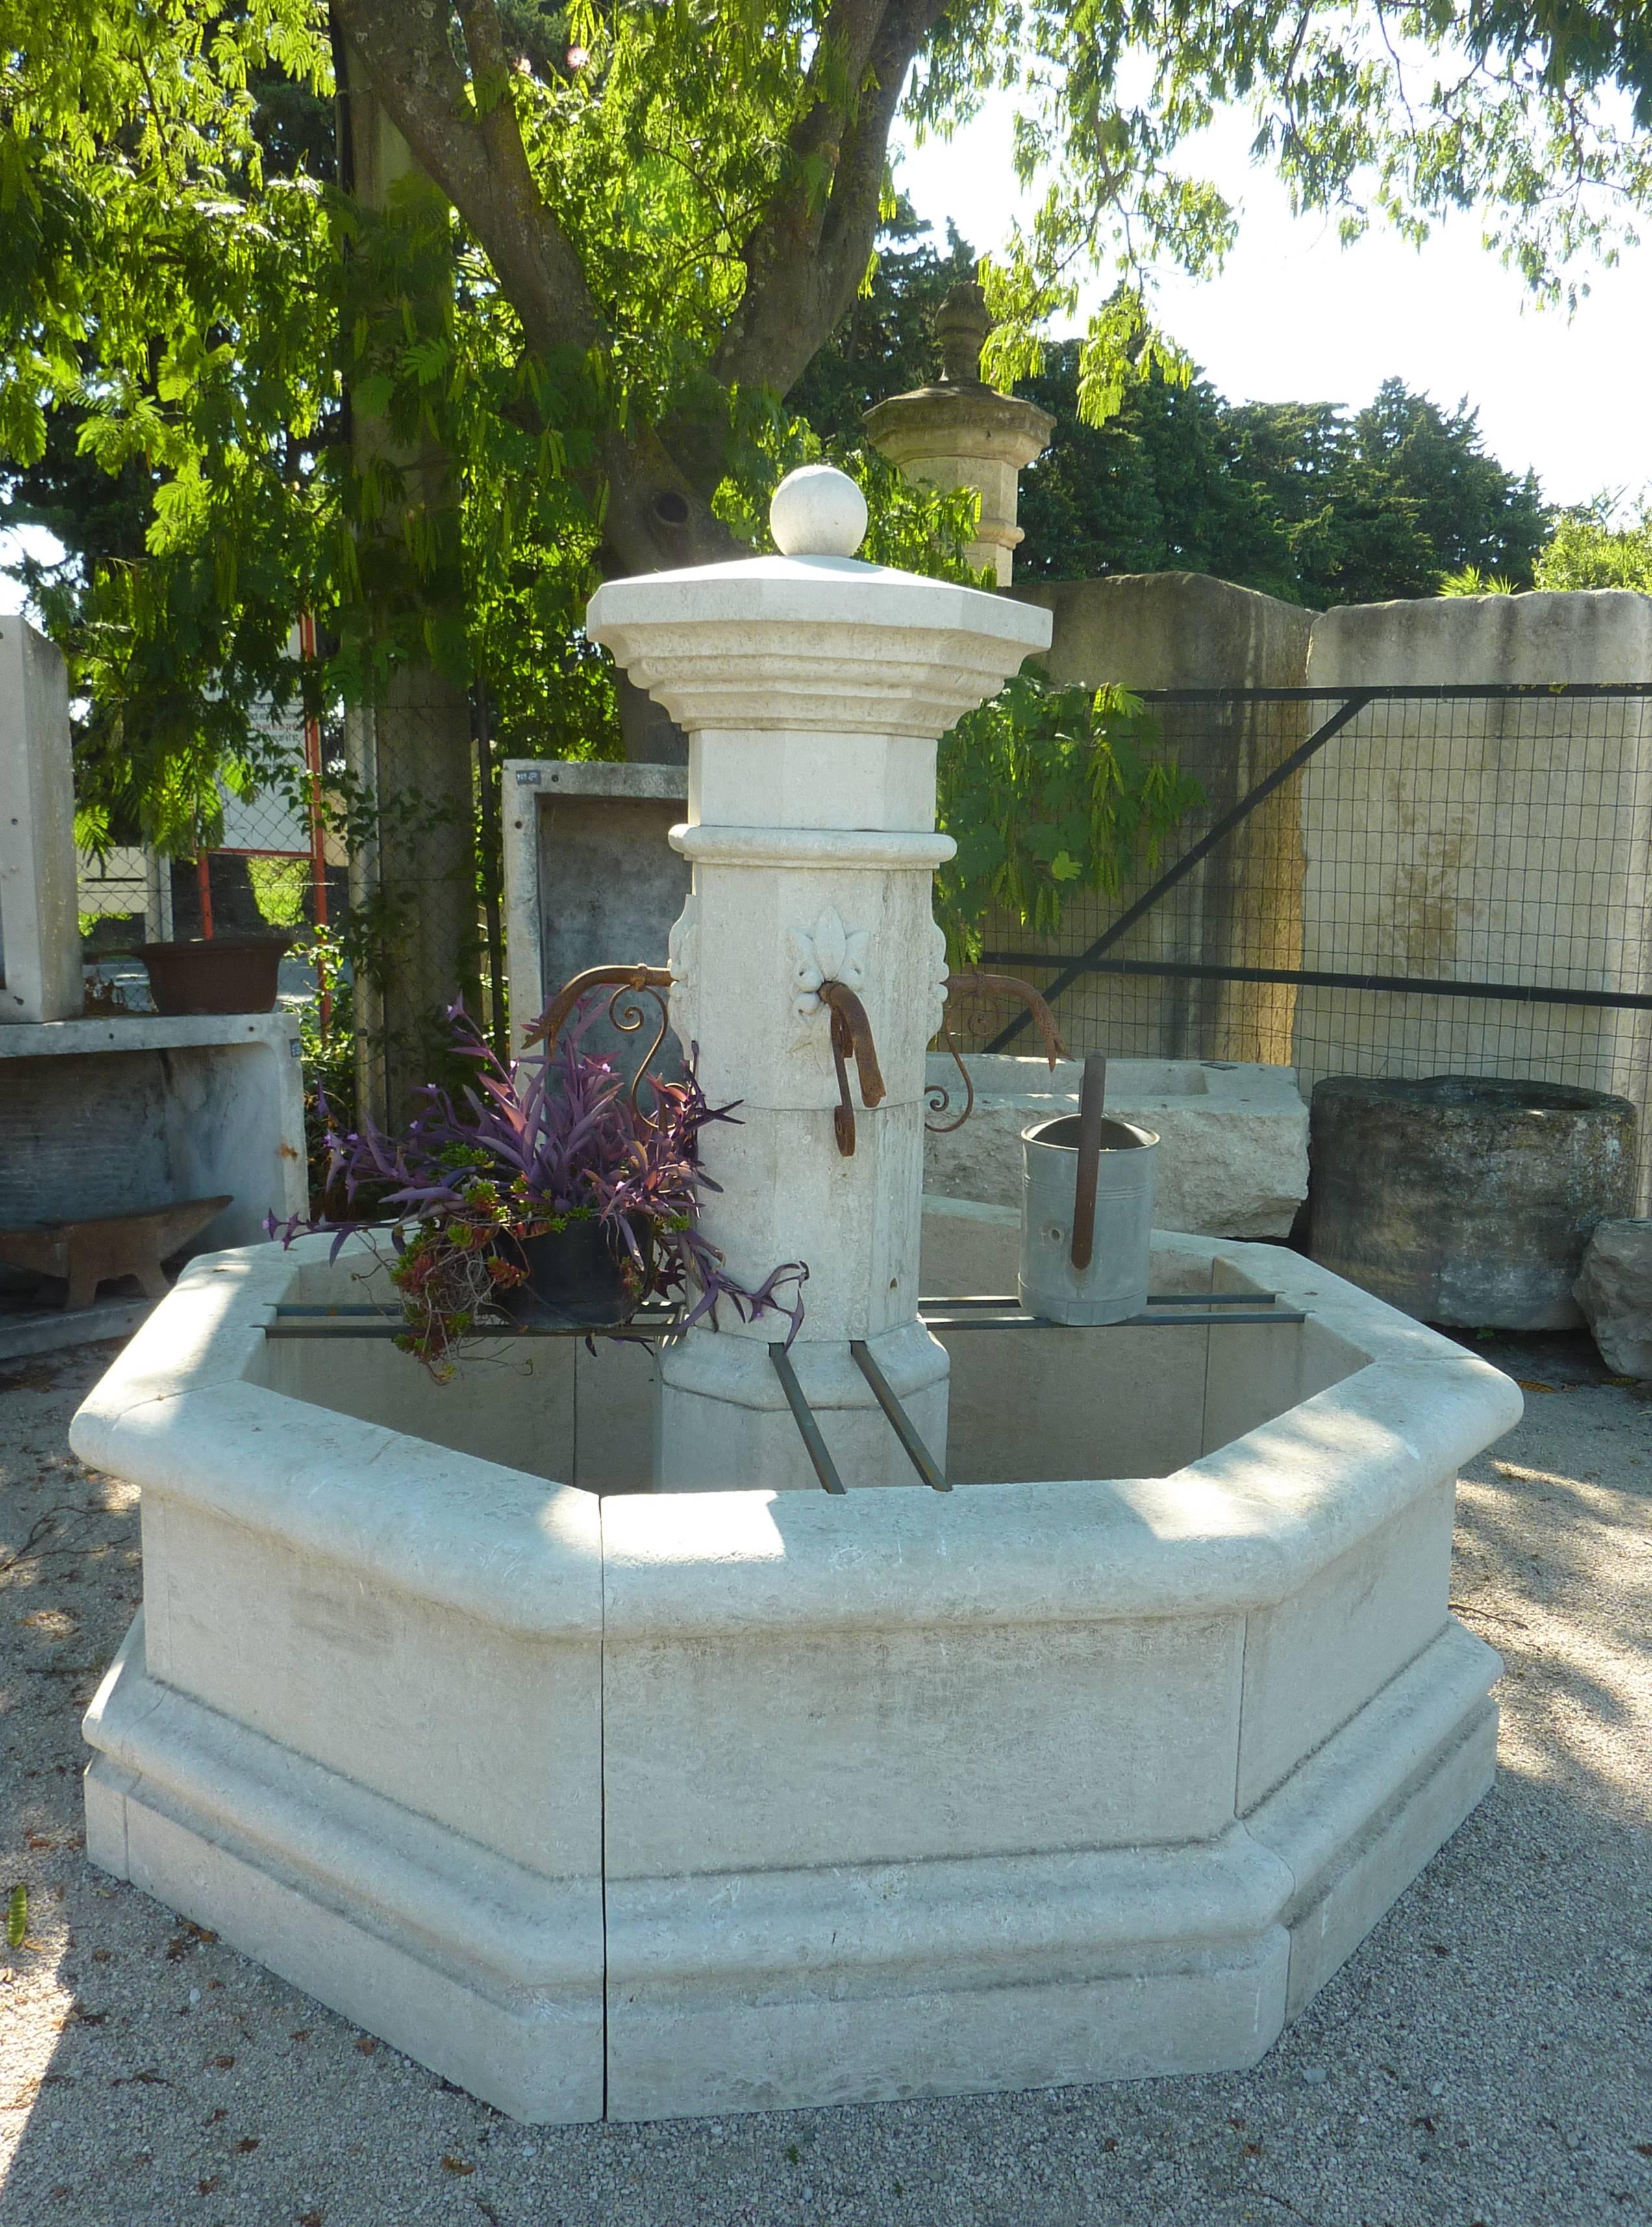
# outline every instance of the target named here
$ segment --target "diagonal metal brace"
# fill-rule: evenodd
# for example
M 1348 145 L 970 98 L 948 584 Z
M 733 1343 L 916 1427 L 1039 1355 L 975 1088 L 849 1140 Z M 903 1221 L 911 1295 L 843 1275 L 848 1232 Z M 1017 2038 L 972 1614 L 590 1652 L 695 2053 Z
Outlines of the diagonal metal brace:
M 1304 741 L 1244 796 L 1166 871 L 1081 954 L 1062 963 L 1043 994 L 1053 1002 L 1093 967 L 1095 960 L 1120 939 L 1213 850 L 1370 703 L 1376 690 L 1355 690 Z M 1013 1019 L 985 1048 L 989 1054 L 1002 1053 L 1028 1024 L 1024 1013 Z
M 843 1495 L 846 1490 L 827 1449 L 817 1420 L 799 1381 L 783 1341 L 769 1343 L 769 1355 L 820 1485 L 828 1494 Z
M 865 1342 L 856 1339 L 850 1343 L 850 1352 L 921 1478 L 934 1490 L 945 1492 L 953 1489 L 933 1459 Z

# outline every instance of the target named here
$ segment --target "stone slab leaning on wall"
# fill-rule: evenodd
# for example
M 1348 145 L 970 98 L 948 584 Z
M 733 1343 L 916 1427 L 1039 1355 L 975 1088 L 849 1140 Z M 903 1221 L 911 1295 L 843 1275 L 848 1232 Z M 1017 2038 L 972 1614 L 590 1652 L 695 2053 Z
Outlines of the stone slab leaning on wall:
M 1052 612 L 1055 633 L 1044 668 L 1055 684 L 1153 689 L 1294 687 L 1303 684 L 1312 613 L 1199 573 L 1171 572 L 1020 586 L 1013 593 Z M 1170 903 L 1155 909 L 1123 939 L 1112 955 L 1125 960 L 1235 960 L 1250 966 L 1289 968 L 1301 965 L 1302 842 L 1297 779 L 1290 781 L 1241 824 L 1233 838 L 1187 878 Z M 1290 1065 L 1295 992 L 1292 986 L 1094 974 L 1076 986 L 1087 1015 L 1081 1031 L 1068 1011 L 1057 1014 L 1075 1049 Z M 1209 807 L 1192 832 L 1231 807 L 1306 736 L 1306 706 L 1275 704 L 1201 706 L 1188 714 L 1162 713 L 1167 746 L 1204 790 Z M 1120 910 L 1145 888 L 1158 869 L 1143 871 L 1119 893 Z M 1085 933 L 1056 940 L 1056 948 L 1074 951 L 1089 939 Z M 1005 922 L 1002 935 L 1024 946 L 1027 931 Z M 1183 846 L 1176 838 L 1160 866 Z
M 0 616 L 0 1022 L 31 1024 L 69 1018 L 80 1013 L 83 999 L 73 826 L 73 794 L 66 667 L 56 648 L 17 616 Z
M 1372 705 L 1300 775 L 1305 860 L 1302 965 L 1314 969 L 1642 992 L 1652 970 L 1652 703 L 1633 699 L 1549 699 L 1538 696 Z M 1558 684 L 1637 682 L 1652 677 L 1652 597 L 1617 590 L 1395 602 L 1332 609 L 1314 620 L 1307 679 L 1316 687 L 1439 684 L 1551 688 Z M 1415 994 L 1362 998 L 1309 986 L 1298 997 L 1295 1057 L 1305 1087 L 1334 1074 L 1498 1075 L 1621 1092 L 1642 1104 L 1652 1046 L 1652 1015 L 1630 1011 Z

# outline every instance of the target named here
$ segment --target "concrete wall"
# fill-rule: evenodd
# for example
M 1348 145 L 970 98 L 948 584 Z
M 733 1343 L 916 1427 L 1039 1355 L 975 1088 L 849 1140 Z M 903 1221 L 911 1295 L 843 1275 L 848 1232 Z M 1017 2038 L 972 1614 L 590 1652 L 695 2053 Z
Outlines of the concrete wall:
M 290 1012 L 264 1015 L 92 1018 L 0 1031 L 0 1226 L 23 1227 L 51 1220 L 87 1219 L 226 1192 L 232 1202 L 189 1242 L 189 1254 L 261 1241 L 265 1217 L 304 1210 L 307 1186 L 297 1021 Z
M 1175 572 L 1024 586 L 1015 594 L 1052 611 L 1056 632 L 1045 669 L 1058 685 L 1120 683 L 1132 689 L 1291 687 L 1303 685 L 1312 613 L 1198 573 Z M 1172 904 L 1156 910 L 1113 949 L 1118 959 L 1206 960 L 1241 957 L 1249 965 L 1292 967 L 1300 963 L 1302 849 L 1295 782 L 1285 784 L 1186 881 Z M 1105 1050 L 1136 1056 L 1215 1058 L 1289 1065 L 1294 994 L 1289 986 L 1091 976 L 1066 1000 L 1058 1017 L 1075 1050 Z M 1165 741 L 1209 800 L 1196 833 L 1229 807 L 1291 751 L 1307 731 L 1303 707 L 1272 705 L 1165 718 Z M 1079 949 L 1088 940 L 1073 908 L 1074 932 L 1061 938 L 1062 948 Z M 1008 922 L 989 935 L 1026 946 L 1027 932 Z M 1145 871 L 1123 895 L 1127 904 L 1153 877 Z
M 66 668 L 58 650 L 18 616 L 0 616 L 0 1023 L 35 1024 L 66 1019 L 81 1012 L 83 994 L 76 893 L 77 861 L 73 839 L 73 794 Z
M 1546 701 L 1542 698 L 1382 705 L 1354 722 L 1301 775 L 1304 861 L 1303 964 L 1311 968 L 1502 981 L 1548 980 L 1582 989 L 1644 992 L 1652 979 L 1648 865 L 1652 838 L 1652 704 L 1628 699 Z M 1622 590 L 1400 602 L 1330 610 L 1315 620 L 1307 673 L 1311 685 L 1511 683 L 1530 686 L 1652 680 L 1652 597 Z M 1298 1005 L 1296 1056 L 1305 1091 L 1324 1074 L 1457 1072 L 1563 1081 L 1646 1099 L 1652 1016 L 1609 1009 L 1306 989 Z

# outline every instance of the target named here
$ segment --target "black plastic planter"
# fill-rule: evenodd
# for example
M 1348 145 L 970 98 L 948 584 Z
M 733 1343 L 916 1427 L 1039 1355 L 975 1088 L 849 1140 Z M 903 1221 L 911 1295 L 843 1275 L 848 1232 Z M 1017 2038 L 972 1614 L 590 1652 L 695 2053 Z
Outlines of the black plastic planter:
M 598 1329 L 622 1324 L 635 1312 L 638 1299 L 628 1281 L 622 1260 L 602 1222 L 577 1219 L 558 1231 L 525 1240 L 507 1236 L 501 1240 L 501 1253 L 526 1268 L 526 1281 L 495 1294 L 499 1307 L 514 1321 Z

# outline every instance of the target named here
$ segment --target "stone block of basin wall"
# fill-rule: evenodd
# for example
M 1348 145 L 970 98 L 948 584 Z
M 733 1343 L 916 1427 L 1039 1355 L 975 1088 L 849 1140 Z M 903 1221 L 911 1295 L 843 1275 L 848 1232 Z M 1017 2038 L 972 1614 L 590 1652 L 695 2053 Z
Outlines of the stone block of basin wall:
M 1291 687 L 1303 685 L 1312 613 L 1196 572 L 1168 572 L 1018 586 L 1013 593 L 1052 612 L 1055 633 L 1044 667 L 1056 683 L 1151 689 Z M 1109 954 L 1121 960 L 1196 960 L 1215 958 L 1282 969 L 1301 966 L 1303 848 L 1297 779 L 1290 780 L 1243 822 L 1232 839 L 1184 880 L 1173 903 L 1153 909 Z M 1059 1014 L 1075 1050 L 1131 1051 L 1173 1059 L 1203 1054 L 1242 1062 L 1289 1064 L 1295 991 L 1291 986 L 1088 975 Z M 1309 707 L 1276 704 L 1160 711 L 1164 744 L 1202 788 L 1209 807 L 1194 832 L 1228 810 L 1306 737 Z M 991 925 L 987 941 L 1027 949 L 1034 940 L 1016 923 Z M 1119 894 L 1119 910 L 1135 899 L 1161 867 L 1141 871 Z M 1082 948 L 1094 930 L 1055 941 L 1062 953 Z
M 1652 916 L 1652 704 L 1636 699 L 1544 701 L 1517 699 L 1376 706 L 1355 720 L 1301 775 L 1305 867 L 1302 965 L 1309 968 L 1521 983 L 1550 980 L 1583 990 L 1643 992 L 1652 968 L 1643 922 Z M 1652 671 L 1652 597 L 1618 590 L 1436 599 L 1338 608 L 1315 618 L 1307 676 L 1313 686 L 1432 683 L 1519 684 L 1538 691 L 1560 682 L 1643 681 Z M 1294 1057 L 1308 1090 L 1324 1075 L 1394 1072 L 1396 1032 L 1404 1032 L 1403 1072 L 1559 1081 L 1643 1099 L 1652 1043 L 1652 1015 L 1629 1011 L 1420 995 L 1362 997 L 1304 987 L 1299 998 Z
M 0 1023 L 41 1024 L 78 1016 L 83 1002 L 67 667 L 57 648 L 16 614 L 0 614 Z
M 1292 1070 L 1227 1062 L 1113 1059 L 1108 1065 L 1107 1111 L 1159 1135 L 1154 1226 L 1164 1229 L 1244 1238 L 1286 1236 L 1308 1188 L 1308 1110 L 1296 1089 Z M 925 1192 L 1019 1208 L 1023 1177 L 1022 1131 L 1030 1124 L 1077 1111 L 1082 1069 L 1078 1062 L 1059 1062 L 1054 1074 L 1043 1058 L 969 1054 L 966 1059 L 977 1094 L 969 1120 L 950 1133 L 925 1134 Z M 964 1093 L 950 1056 L 930 1056 L 928 1082 L 950 1092 L 950 1106 L 928 1117 L 932 1123 L 953 1119 L 963 1107 Z

